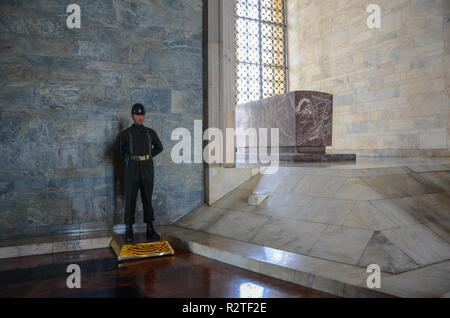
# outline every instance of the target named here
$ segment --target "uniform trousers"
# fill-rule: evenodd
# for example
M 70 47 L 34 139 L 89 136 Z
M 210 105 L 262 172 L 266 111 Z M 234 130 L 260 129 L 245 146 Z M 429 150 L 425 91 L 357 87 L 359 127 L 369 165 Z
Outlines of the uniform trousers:
M 146 161 L 130 161 L 129 166 L 125 168 L 125 213 L 124 218 L 125 224 L 135 224 L 135 210 L 138 190 L 140 190 L 144 213 L 144 223 L 152 223 L 154 219 L 152 203 L 152 196 L 154 184 L 154 171 L 153 160 L 152 158 Z

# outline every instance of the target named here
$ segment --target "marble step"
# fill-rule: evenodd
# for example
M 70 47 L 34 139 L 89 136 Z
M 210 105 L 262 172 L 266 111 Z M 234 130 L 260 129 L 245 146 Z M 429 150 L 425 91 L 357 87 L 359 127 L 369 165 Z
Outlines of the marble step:
M 356 154 L 332 154 L 324 153 L 326 154 L 316 153 L 299 153 L 287 152 L 283 152 L 278 154 L 279 161 L 288 162 L 328 162 L 351 161 L 356 161 Z M 245 160 L 249 160 L 248 153 L 237 153 L 236 155 L 237 161 Z
M 396 297 L 395 293 L 391 293 L 377 289 L 370 289 L 365 285 L 368 275 L 365 268 L 302 255 L 269 247 L 231 239 L 174 225 L 159 226 L 158 230 L 164 239 L 169 241 L 175 250 L 180 249 L 189 251 L 193 253 L 268 276 L 311 288 L 343 297 Z M 381 273 L 381 279 L 391 276 L 387 273 Z
M 356 154 L 329 154 L 301 153 L 292 154 L 290 153 L 280 153 L 279 155 L 280 161 L 304 162 L 326 162 L 349 161 L 356 161 Z
M 169 241 L 175 249 L 184 249 L 196 254 L 223 262 L 265 275 L 336 295 L 346 297 L 449 297 L 450 286 L 449 281 L 450 261 L 441 262 L 396 275 L 382 272 L 381 277 L 382 284 L 381 289 L 369 289 L 366 285 L 367 274 L 365 268 L 303 255 L 268 247 L 235 240 L 173 225 L 160 225 L 155 227 L 164 239 Z M 70 235 L 1 240 L 0 245 L 0 259 L 6 258 L 75 251 L 110 247 L 113 231 L 97 231 L 76 236 Z M 136 233 L 145 229 L 137 228 Z
M 286 146 L 277 146 L 279 147 L 275 148 L 268 147 L 267 151 L 270 153 L 271 152 L 288 153 L 325 153 L 326 146 L 320 147 L 308 147 Z M 258 152 L 258 148 L 237 147 L 236 150 L 237 153 L 251 153 Z
M 103 248 L 109 247 L 113 233 L 112 231 L 96 231 L 75 235 L 65 235 L 38 237 L 31 237 L 25 238 L 0 240 L 0 259 L 28 256 L 66 252 Z
M 111 228 L 111 230 L 102 230 L 78 232 L 57 235 L 41 236 L 33 236 L 21 238 L 0 239 L 0 259 L 28 256 L 48 254 L 104 248 L 109 247 L 114 233 L 125 233 L 125 224 L 118 224 Z M 146 223 L 136 223 L 134 226 L 134 233 L 141 233 L 146 231 Z

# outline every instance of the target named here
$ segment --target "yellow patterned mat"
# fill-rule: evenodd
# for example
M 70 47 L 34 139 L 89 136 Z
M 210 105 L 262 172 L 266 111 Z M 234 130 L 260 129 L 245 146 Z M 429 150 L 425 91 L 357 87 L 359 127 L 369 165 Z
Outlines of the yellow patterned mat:
M 158 256 L 167 255 L 172 255 L 175 253 L 168 241 L 149 242 L 145 243 L 129 244 L 123 244 L 122 246 L 118 240 L 113 239 L 111 245 L 117 256 L 119 261 L 122 260 L 137 258 L 141 258 Z
M 170 254 L 174 253 L 173 249 L 167 241 L 161 242 L 144 243 L 136 244 L 127 244 L 122 247 L 121 253 L 120 257 L 143 256 L 149 256 L 151 255 L 156 256 Z

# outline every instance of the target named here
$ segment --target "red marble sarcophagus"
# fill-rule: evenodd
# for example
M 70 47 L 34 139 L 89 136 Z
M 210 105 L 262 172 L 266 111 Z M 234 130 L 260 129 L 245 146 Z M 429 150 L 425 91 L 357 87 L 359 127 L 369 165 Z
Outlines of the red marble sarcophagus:
M 356 156 L 352 154 L 325 154 L 325 146 L 332 146 L 332 126 L 333 104 L 333 95 L 326 93 L 314 91 L 294 91 L 288 93 L 243 104 L 237 105 L 235 109 L 236 123 L 236 128 L 267 128 L 269 132 L 271 128 L 279 128 L 279 146 L 280 160 L 285 161 L 332 161 L 355 160 Z M 255 150 L 245 141 L 237 145 L 238 153 L 247 153 Z

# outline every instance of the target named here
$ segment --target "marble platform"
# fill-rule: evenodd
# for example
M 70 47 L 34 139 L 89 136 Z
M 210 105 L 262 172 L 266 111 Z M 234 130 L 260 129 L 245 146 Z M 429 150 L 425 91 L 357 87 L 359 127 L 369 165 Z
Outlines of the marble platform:
M 353 297 L 391 296 L 408 297 L 441 297 L 450 291 L 450 161 L 446 159 L 435 160 L 382 160 L 377 164 L 377 160 L 359 161 L 354 164 L 311 164 L 284 166 L 274 175 L 258 175 L 241 185 L 211 206 L 203 205 L 161 231 L 194 252 L 268 275 L 338 295 Z M 378 264 L 382 272 L 381 290 L 366 288 L 366 269 L 369 264 Z M 248 206 L 248 197 L 255 193 L 269 195 L 259 206 Z
M 47 236 L 0 240 L 0 259 L 37 255 L 76 251 L 110 247 L 109 246 L 113 235 L 113 231 L 96 231 L 77 235 L 69 235 Z
M 105 248 L 109 247 L 114 234 L 124 234 L 125 228 L 122 224 L 108 231 L 89 231 L 80 233 L 75 235 L 71 234 L 63 235 L 35 236 L 20 238 L 13 238 L 0 240 L 0 259 L 47 254 L 55 254 L 65 252 L 69 252 Z M 135 234 L 144 233 L 146 230 L 145 224 L 135 224 L 134 228 Z
M 241 185 L 211 206 L 203 205 L 169 226 L 156 226 L 157 231 L 177 249 L 183 248 L 204 256 L 290 282 L 346 297 L 449 297 L 450 286 L 450 160 L 446 158 L 359 158 L 355 163 L 306 163 L 284 164 L 275 175 L 257 175 Z M 113 231 L 87 233 L 76 236 L 54 236 L 0 241 L 0 258 L 5 258 L 109 247 Z M 376 262 L 381 268 L 381 289 L 369 289 L 366 285 L 366 265 Z M 268 195 L 258 206 L 248 205 L 249 195 L 256 194 Z M 143 226 L 135 231 L 146 231 Z
M 348 162 L 346 161 L 354 162 L 356 159 L 356 154 L 350 154 L 334 153 L 330 154 L 328 153 L 312 152 L 304 152 L 290 151 L 288 152 L 280 152 L 277 154 L 278 162 L 284 164 L 288 162 L 296 163 L 299 162 L 304 162 L 308 163 L 313 162 L 317 162 L 321 163 L 326 162 Z M 236 165 L 245 164 L 251 162 L 249 153 L 248 149 L 239 149 L 236 153 Z M 256 157 L 256 163 L 259 165 L 269 165 L 269 163 L 264 163 L 259 160 L 259 157 Z M 273 163 L 276 161 L 272 161 L 272 165 Z

